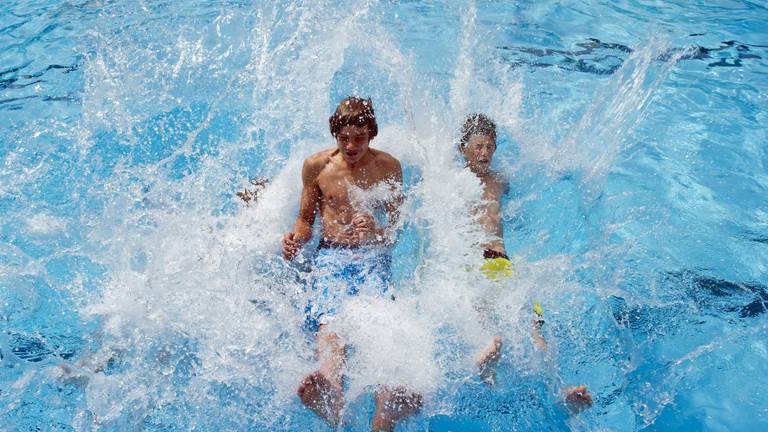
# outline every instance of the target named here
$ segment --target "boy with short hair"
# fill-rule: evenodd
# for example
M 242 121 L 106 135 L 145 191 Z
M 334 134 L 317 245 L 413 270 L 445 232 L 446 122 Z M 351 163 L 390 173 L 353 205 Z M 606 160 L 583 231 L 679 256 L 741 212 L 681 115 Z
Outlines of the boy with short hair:
M 466 166 L 480 179 L 483 188 L 482 203 L 475 208 L 479 223 L 485 232 L 490 236 L 490 240 L 480 245 L 483 250 L 484 263 L 480 270 L 487 278 L 495 281 L 513 276 L 513 268 L 506 253 L 503 240 L 503 227 L 501 219 L 501 197 L 508 192 L 507 182 L 500 174 L 489 169 L 496 149 L 496 124 L 484 114 L 475 113 L 468 116 L 462 126 L 459 146 L 459 150 L 466 162 Z M 476 363 L 482 380 L 494 385 L 496 377 L 496 368 L 501 355 L 502 337 L 497 335 L 479 356 Z M 579 386 L 564 390 L 567 406 L 575 413 L 592 405 L 591 395 L 587 391 L 586 386 Z M 534 303 L 534 312 L 537 316 L 532 332 L 535 344 L 542 350 L 546 349 L 546 343 L 540 331 L 543 321 L 543 312 L 539 304 Z
M 361 294 L 380 296 L 388 294 L 391 279 L 389 246 L 394 243 L 399 207 L 401 203 L 402 171 L 399 161 L 387 153 L 369 147 L 369 143 L 379 132 L 371 100 L 349 97 L 341 101 L 329 121 L 330 131 L 336 142 L 336 147 L 316 153 L 305 160 L 302 170 L 303 187 L 298 217 L 293 228 L 283 239 L 283 256 L 291 261 L 311 238 L 316 214 L 321 216 L 322 236 L 313 265 L 312 290 L 315 296 L 307 307 L 308 324 L 315 328 L 319 369 L 304 378 L 297 391 L 302 402 L 334 428 L 339 425 L 344 402 L 342 386 L 346 356 L 346 345 L 333 329 L 332 323 L 337 312 L 347 298 Z M 375 431 L 392 431 L 399 420 L 416 413 L 421 405 L 421 397 L 402 386 L 392 388 L 380 387 L 375 395 L 376 407 L 371 426 Z M 361 205 L 354 198 L 354 190 L 365 191 L 382 185 L 391 189 L 390 197 L 382 202 Z M 380 227 L 370 210 L 377 206 L 387 213 L 388 226 Z

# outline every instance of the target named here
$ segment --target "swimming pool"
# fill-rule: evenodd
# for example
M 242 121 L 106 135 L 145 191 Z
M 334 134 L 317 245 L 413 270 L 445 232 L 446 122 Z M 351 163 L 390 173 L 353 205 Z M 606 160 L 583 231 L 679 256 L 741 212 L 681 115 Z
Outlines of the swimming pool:
M 303 268 L 287 266 L 277 255 L 279 239 L 296 213 L 301 158 L 332 144 L 325 121 L 337 101 L 350 93 L 373 97 L 382 132 L 373 144 L 401 158 L 405 169 L 407 225 L 395 250 L 395 273 L 401 296 L 396 305 L 360 304 L 347 330 L 358 346 L 351 362 L 344 430 L 365 430 L 372 410 L 371 385 L 401 378 L 425 393 L 425 409 L 398 430 L 764 430 L 768 424 L 768 275 L 768 114 L 768 5 L 761 1 L 454 2 L 38 1 L 8 0 L 0 13 L 0 430 L 326 430 L 293 394 L 299 379 L 312 369 L 312 348 L 300 327 Z M 502 126 L 496 168 L 510 177 L 511 192 L 503 207 L 507 249 L 514 255 L 517 278 L 497 294 L 504 316 L 505 347 L 495 388 L 478 383 L 466 358 L 483 331 L 462 327 L 468 294 L 477 292 L 466 269 L 473 237 L 466 210 L 478 192 L 455 159 L 456 132 L 464 115 L 484 111 Z M 570 418 L 557 401 L 561 385 L 587 383 L 596 400 L 592 409 Z M 530 299 L 542 301 L 547 319 L 545 334 L 553 348 L 545 354 L 533 350 L 528 337 Z M 370 356 L 377 326 L 389 328 L 378 356 Z M 245 188 L 260 192 L 248 207 L 234 195 Z M 263 189 L 247 182 L 257 177 L 270 180 Z

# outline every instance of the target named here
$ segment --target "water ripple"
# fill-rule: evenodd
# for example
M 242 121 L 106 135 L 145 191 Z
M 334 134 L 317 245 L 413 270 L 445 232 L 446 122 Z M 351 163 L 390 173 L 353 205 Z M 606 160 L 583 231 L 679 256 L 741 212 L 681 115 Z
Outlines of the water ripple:
M 634 50 L 625 44 L 610 42 L 604 42 L 595 38 L 591 38 L 584 42 L 575 44 L 581 49 L 573 50 L 568 50 L 519 46 L 498 46 L 505 61 L 514 66 L 545 67 L 557 67 L 564 70 L 603 75 L 610 75 L 620 68 L 624 61 Z M 744 60 L 763 59 L 754 49 L 764 49 L 768 46 L 747 44 L 734 41 L 723 41 L 720 46 L 711 48 L 700 46 L 694 46 L 682 48 L 673 48 L 659 56 L 658 61 L 665 61 L 680 53 L 680 61 L 687 60 L 697 60 L 706 61 L 708 67 L 740 67 L 745 66 Z

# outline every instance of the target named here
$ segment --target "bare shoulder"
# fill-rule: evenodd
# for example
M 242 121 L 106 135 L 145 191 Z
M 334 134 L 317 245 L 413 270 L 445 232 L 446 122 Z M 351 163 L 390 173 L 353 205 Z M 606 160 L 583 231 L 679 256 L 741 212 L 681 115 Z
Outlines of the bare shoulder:
M 309 157 L 304 160 L 304 164 L 301 168 L 301 179 L 305 187 L 316 182 L 315 181 L 331 159 L 334 149 L 329 149 L 318 152 Z
M 393 172 L 391 171 L 401 172 L 402 170 L 401 165 L 398 159 L 386 152 L 378 150 L 371 149 L 375 156 L 375 161 L 376 165 L 386 172 Z
M 302 176 L 306 182 L 306 180 L 314 180 L 327 165 L 335 149 L 328 149 L 316 153 L 305 159 L 302 169 Z

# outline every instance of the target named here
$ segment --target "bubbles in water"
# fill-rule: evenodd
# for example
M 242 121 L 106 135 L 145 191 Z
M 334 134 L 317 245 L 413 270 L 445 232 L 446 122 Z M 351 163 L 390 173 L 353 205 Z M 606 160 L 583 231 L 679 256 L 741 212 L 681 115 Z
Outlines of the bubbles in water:
M 617 353 L 626 347 L 595 293 L 620 293 L 621 270 L 603 264 L 606 255 L 623 253 L 606 239 L 621 226 L 589 227 L 586 218 L 597 208 L 605 180 L 623 153 L 632 147 L 631 135 L 680 55 L 659 59 L 669 46 L 656 38 L 632 53 L 601 87 L 574 123 L 541 126 L 525 105 L 526 87 L 521 71 L 499 59 L 486 39 L 473 1 L 459 15 L 454 69 L 437 78 L 421 73 L 414 55 L 400 48 L 392 23 L 384 22 L 377 1 L 357 5 L 316 2 L 260 5 L 250 9 L 231 4 L 189 15 L 171 5 L 106 6 L 88 36 L 94 48 L 85 55 L 82 113 L 68 137 L 75 143 L 74 160 L 88 172 L 75 188 L 77 215 L 29 211 L 19 221 L 32 237 L 83 236 L 72 250 L 105 267 L 104 276 L 86 290 L 71 277 L 56 285 L 55 295 L 75 297 L 80 317 L 96 328 L 78 352 L 49 350 L 46 372 L 14 363 L 13 391 L 20 396 L 36 382 L 64 382 L 83 393 L 72 423 L 82 430 L 139 428 L 297 430 L 316 425 L 294 395 L 301 378 L 316 368 L 313 342 L 302 326 L 311 249 L 295 266 L 279 258 L 281 236 L 292 224 L 297 211 L 302 158 L 334 144 L 327 131 L 327 116 L 339 98 L 352 94 L 372 96 L 382 131 L 371 145 L 396 155 L 406 170 L 400 254 L 412 256 L 412 268 L 400 269 L 395 299 L 355 297 L 346 303 L 335 326 L 351 347 L 345 396 L 357 408 L 378 385 L 406 385 L 425 396 L 424 416 L 458 411 L 466 394 L 503 410 L 513 398 L 533 399 L 541 405 L 556 405 L 555 388 L 589 376 L 606 399 L 619 393 L 633 367 L 596 349 L 601 377 L 583 371 L 592 336 L 602 336 Z M 482 261 L 478 245 L 489 239 L 471 211 L 483 197 L 479 179 L 464 167 L 457 152 L 457 130 L 469 112 L 485 112 L 497 122 L 509 152 L 498 151 L 496 166 L 522 187 L 506 206 L 507 245 L 531 231 L 514 252 L 515 279 L 501 283 L 487 281 L 477 270 Z M 32 280 L 2 277 L 2 320 L 14 324 L 38 313 L 40 288 Z M 497 389 L 478 388 L 476 357 L 496 335 L 505 341 Z M 37 261 L 34 245 L 1 244 L 0 271 L 32 275 L 50 261 Z M 17 184 L 35 183 L 49 167 L 20 150 L 5 155 L 6 164 L 25 164 L 28 170 L 0 178 L 1 190 L 20 195 Z M 534 353 L 530 338 L 533 301 L 546 305 L 548 352 Z M 649 425 L 672 399 L 667 395 L 624 401 Z M 270 180 L 248 206 L 241 206 L 234 194 L 248 179 L 262 176 Z M 564 216 L 553 221 L 521 221 L 521 215 L 537 204 L 558 209 Z M 385 199 L 392 191 L 385 187 L 355 194 L 362 207 Z M 0 340 L 5 367 L 12 342 L 4 332 Z M 366 409 L 347 413 L 353 423 L 366 424 Z M 591 228 L 593 245 L 583 245 L 578 234 Z M 531 374 L 544 376 L 533 384 L 517 385 Z M 591 417 L 576 426 L 593 427 Z M 571 217 L 572 225 L 558 226 Z

